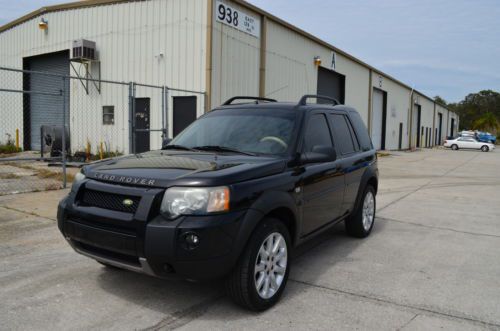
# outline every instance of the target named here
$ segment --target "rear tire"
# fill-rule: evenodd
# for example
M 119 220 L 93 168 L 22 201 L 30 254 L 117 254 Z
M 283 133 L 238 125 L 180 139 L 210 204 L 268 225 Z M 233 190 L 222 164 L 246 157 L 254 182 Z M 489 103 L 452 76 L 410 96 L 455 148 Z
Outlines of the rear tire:
M 484 152 L 488 152 L 489 151 L 489 147 L 485 145 L 481 147 L 481 150 Z
M 375 219 L 376 205 L 376 197 L 375 190 L 372 185 L 368 185 L 365 189 L 357 210 L 352 214 L 345 220 L 345 226 L 346 232 L 350 235 L 354 237 L 361 238 L 365 238 L 370 234 L 374 224 Z
M 455 144 L 454 143 L 451 147 L 452 150 L 458 150 L 459 149 L 457 145 Z
M 237 304 L 251 310 L 258 311 L 262 311 L 271 307 L 278 301 L 282 294 L 286 285 L 290 269 L 290 253 L 291 241 L 289 232 L 286 226 L 280 220 L 272 218 L 265 218 L 251 236 L 246 247 L 235 268 L 230 275 L 226 283 L 226 289 L 229 297 Z

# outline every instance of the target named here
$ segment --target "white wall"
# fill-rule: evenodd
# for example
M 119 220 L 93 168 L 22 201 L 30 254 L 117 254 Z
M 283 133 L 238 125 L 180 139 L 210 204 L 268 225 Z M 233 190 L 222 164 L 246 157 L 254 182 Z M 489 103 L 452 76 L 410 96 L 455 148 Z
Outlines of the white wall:
M 372 75 L 372 82 L 373 86 L 387 92 L 387 107 L 386 130 L 386 144 L 385 148 L 388 150 L 394 150 L 398 149 L 399 137 L 399 123 L 403 123 L 402 142 L 402 148 L 405 149 L 409 148 L 409 123 L 408 123 L 410 96 L 411 90 L 405 87 L 389 78 L 374 72 Z
M 211 96 L 211 106 L 214 107 L 218 106 L 230 98 L 238 95 L 255 96 L 259 95 L 260 41 L 260 36 L 256 37 L 238 30 L 230 26 L 217 22 L 214 17 L 213 21 L 212 44 L 212 73 Z M 260 15 L 229 1 L 223 1 L 228 5 L 256 18 L 260 19 Z M 215 12 L 215 0 L 214 2 L 214 10 Z
M 49 13 L 43 15 L 49 26 L 47 33 L 38 29 L 39 17 L 27 21 L 0 34 L 0 66 L 22 68 L 23 58 L 62 50 L 71 49 L 73 40 L 83 38 L 96 42 L 101 62 L 101 75 L 103 79 L 159 85 L 205 92 L 205 77 L 207 21 L 207 1 L 191 0 L 151 0 L 129 2 L 68 10 Z M 71 85 L 71 117 L 72 149 L 82 148 L 88 138 L 95 147 L 101 140 L 109 140 L 114 148 L 128 152 L 128 90 L 118 86 L 105 85 L 100 95 L 92 88 L 90 97 L 86 95 L 79 81 L 73 81 Z M 151 97 L 151 128 L 161 128 L 161 98 L 155 89 L 141 89 L 136 96 Z M 1 115 L 16 119 L 9 122 L 22 127 L 22 104 L 17 103 L 15 107 L 0 108 Z M 115 105 L 115 123 L 114 128 L 102 125 L 102 105 Z M 159 133 L 151 134 L 151 148 L 160 148 L 161 141 Z M 198 97 L 198 114 L 205 112 L 203 96 Z M 2 126 L 0 122 L 0 135 L 14 128 Z M 17 85 L 6 83 L 18 90 L 23 86 L 20 79 Z M 5 77 L 0 71 L 0 80 Z M 168 123 L 172 123 L 171 116 Z

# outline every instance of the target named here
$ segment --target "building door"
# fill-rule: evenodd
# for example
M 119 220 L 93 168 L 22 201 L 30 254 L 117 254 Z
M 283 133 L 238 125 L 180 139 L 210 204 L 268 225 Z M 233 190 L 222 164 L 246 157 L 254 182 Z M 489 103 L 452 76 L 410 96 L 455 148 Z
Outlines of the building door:
M 319 66 L 318 71 L 317 94 L 334 98 L 344 105 L 345 97 L 345 76 L 333 71 Z M 318 100 L 317 103 L 329 103 L 328 101 L 324 100 Z
M 32 91 L 33 93 L 25 97 L 24 102 L 25 109 L 29 110 L 24 115 L 25 120 L 23 133 L 24 139 L 24 149 L 40 150 L 41 146 L 41 127 L 45 125 L 62 127 L 63 112 L 66 112 L 66 124 L 69 128 L 69 90 L 70 83 L 68 78 L 64 82 L 64 87 L 62 77 L 37 74 L 26 74 L 23 76 L 25 89 Z M 64 76 L 69 76 L 70 72 L 69 55 L 68 51 L 50 53 L 34 57 L 24 58 L 23 69 Z M 65 102 L 62 97 L 50 95 L 39 94 L 39 92 L 51 94 L 59 93 L 61 90 L 68 91 L 65 94 Z M 63 111 L 64 104 L 66 105 Z
M 373 89 L 372 108 L 372 114 L 371 133 L 372 141 L 376 150 L 381 150 L 385 149 L 386 116 L 387 115 L 386 104 L 386 92 L 383 91 L 376 88 Z
M 189 125 L 196 120 L 197 106 L 197 100 L 196 96 L 180 96 L 173 98 L 173 136 L 175 137 L 185 129 Z
M 425 131 L 425 147 L 427 147 L 428 148 L 430 144 L 429 143 L 429 128 L 426 128 Z
M 402 143 L 403 127 L 403 123 L 400 123 L 399 126 L 399 131 L 398 148 L 400 150 L 402 150 Z
M 150 98 L 136 98 L 135 101 L 135 153 L 141 153 L 145 152 L 150 151 Z
M 413 127 L 412 134 L 416 139 L 416 145 L 414 145 L 418 148 L 420 147 L 421 139 L 421 134 L 420 130 L 421 124 L 421 106 L 416 104 L 415 103 L 413 110 Z
M 438 113 L 438 137 L 437 144 L 440 145 L 441 145 L 442 133 L 442 121 L 443 117 L 442 113 Z
M 452 118 L 451 121 L 450 136 L 452 137 L 454 136 L 455 120 L 456 119 Z

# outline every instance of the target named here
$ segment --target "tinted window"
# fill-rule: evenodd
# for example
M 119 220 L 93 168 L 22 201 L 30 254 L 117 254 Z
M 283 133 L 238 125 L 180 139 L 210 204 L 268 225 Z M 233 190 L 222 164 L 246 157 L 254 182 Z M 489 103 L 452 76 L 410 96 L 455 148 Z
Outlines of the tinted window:
M 311 117 L 308 122 L 304 140 L 304 151 L 308 152 L 312 151 L 314 146 L 322 145 L 331 147 L 333 145 L 328 125 L 325 116 L 321 114 L 318 114 Z
M 236 110 L 226 111 L 218 110 L 209 115 L 198 119 L 176 137 L 170 144 L 181 145 L 193 148 L 203 146 L 218 146 L 231 148 L 246 152 L 269 154 L 282 154 L 286 152 L 292 140 L 292 135 L 295 124 L 295 114 L 291 112 L 279 114 L 277 112 L 262 110 L 252 111 Z
M 352 124 L 359 142 L 362 151 L 367 151 L 372 149 L 372 145 L 370 137 L 369 137 L 367 129 L 359 114 L 356 112 L 350 112 L 349 114 L 352 121 Z
M 349 125 L 345 116 L 340 114 L 331 114 L 333 134 L 335 138 L 337 151 L 341 154 L 349 154 L 355 152 L 356 148 L 352 138 L 351 132 L 349 128 Z

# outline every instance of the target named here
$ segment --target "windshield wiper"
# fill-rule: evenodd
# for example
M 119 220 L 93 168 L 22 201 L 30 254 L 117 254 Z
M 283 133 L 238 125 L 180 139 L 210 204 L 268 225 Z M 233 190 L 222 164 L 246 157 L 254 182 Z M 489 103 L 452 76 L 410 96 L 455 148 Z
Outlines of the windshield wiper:
M 195 149 L 180 145 L 167 145 L 163 147 L 162 150 L 172 149 L 181 150 L 192 151 L 196 151 Z
M 203 146 L 193 147 L 193 149 L 198 150 L 209 151 L 228 152 L 235 153 L 252 156 L 256 156 L 256 154 L 254 153 L 246 152 L 231 148 L 222 146 L 212 145 L 206 145 L 208 146 Z

